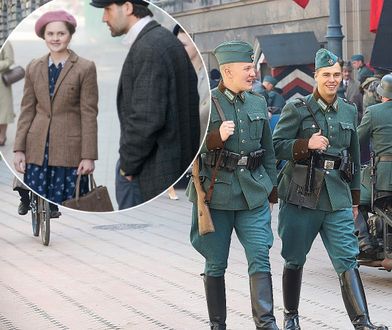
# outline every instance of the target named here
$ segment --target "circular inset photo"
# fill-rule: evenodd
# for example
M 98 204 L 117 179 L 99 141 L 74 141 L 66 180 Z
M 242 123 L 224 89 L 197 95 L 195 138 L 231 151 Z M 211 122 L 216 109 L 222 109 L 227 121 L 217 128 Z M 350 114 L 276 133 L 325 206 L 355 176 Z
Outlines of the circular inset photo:
M 50 202 L 52 211 L 58 211 L 57 205 L 90 212 L 103 212 L 128 209 L 151 200 L 167 190 L 173 196 L 173 186 L 189 169 L 201 146 L 209 119 L 210 99 L 208 75 L 200 54 L 191 38 L 170 15 L 147 1 L 75 0 L 53 0 L 36 10 L 19 24 L 2 47 L 0 55 L 1 91 L 0 112 L 5 124 L 0 125 L 2 138 L 0 149 L 4 159 L 20 180 L 14 181 L 14 189 L 26 195 L 31 190 Z M 30 202 L 25 198 L 26 209 Z

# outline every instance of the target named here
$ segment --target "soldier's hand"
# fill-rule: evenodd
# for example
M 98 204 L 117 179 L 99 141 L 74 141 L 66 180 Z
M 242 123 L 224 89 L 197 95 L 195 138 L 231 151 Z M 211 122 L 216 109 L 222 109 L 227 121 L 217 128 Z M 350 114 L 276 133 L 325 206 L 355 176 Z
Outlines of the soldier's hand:
M 313 150 L 326 150 L 329 144 L 329 140 L 325 137 L 321 135 L 321 130 L 317 131 L 319 132 L 313 134 L 309 140 L 308 145 L 308 149 Z
M 223 121 L 219 129 L 220 135 L 223 142 L 227 140 L 230 136 L 234 134 L 235 125 L 233 121 Z
M 358 205 L 353 205 L 352 207 L 354 220 L 356 220 L 358 216 L 359 211 L 358 209 Z

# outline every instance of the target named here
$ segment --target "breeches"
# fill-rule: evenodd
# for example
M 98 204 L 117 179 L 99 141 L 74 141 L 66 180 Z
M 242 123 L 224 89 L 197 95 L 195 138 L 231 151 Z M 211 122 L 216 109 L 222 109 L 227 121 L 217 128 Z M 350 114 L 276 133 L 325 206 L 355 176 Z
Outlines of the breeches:
M 296 269 L 303 266 L 306 260 L 306 256 L 310 250 L 313 242 L 319 232 L 331 260 L 335 271 L 339 274 L 344 272 L 357 266 L 356 257 L 359 254 L 357 237 L 354 234 L 354 222 L 352 208 L 348 208 L 336 211 L 330 211 L 312 210 L 305 208 L 298 209 L 298 206 L 283 202 L 281 202 L 279 214 L 278 233 L 282 240 L 282 256 L 285 260 L 285 265 L 287 268 Z
M 215 228 L 215 232 L 200 236 L 198 230 L 197 204 L 193 204 L 192 220 L 192 224 L 190 236 L 191 242 L 194 247 L 205 259 L 205 274 L 209 276 L 223 276 L 227 267 L 232 231 L 234 229 L 240 242 L 245 250 L 248 266 L 248 271 L 249 275 L 259 272 L 270 272 L 269 251 L 273 242 L 273 236 L 271 228 L 271 215 L 268 200 L 263 206 L 250 210 L 231 211 L 211 209 L 211 215 Z

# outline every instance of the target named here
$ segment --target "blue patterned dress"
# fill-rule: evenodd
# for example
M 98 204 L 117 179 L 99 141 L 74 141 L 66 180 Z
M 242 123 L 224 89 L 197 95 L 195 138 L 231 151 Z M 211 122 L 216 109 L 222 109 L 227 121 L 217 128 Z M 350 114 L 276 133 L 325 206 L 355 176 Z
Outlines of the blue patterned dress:
M 77 167 L 49 166 L 49 135 L 48 135 L 45 148 L 44 161 L 42 166 L 28 163 L 26 167 L 26 171 L 24 177 L 24 182 L 33 190 L 42 196 L 57 204 L 62 204 L 63 201 L 74 197 L 75 188 L 77 177 Z M 52 98 L 57 80 L 63 67 L 63 63 L 59 63 L 58 68 L 50 59 L 48 72 L 49 76 L 49 89 L 50 97 Z M 88 179 L 88 175 L 82 175 L 80 187 L 80 195 L 86 194 L 89 190 Z

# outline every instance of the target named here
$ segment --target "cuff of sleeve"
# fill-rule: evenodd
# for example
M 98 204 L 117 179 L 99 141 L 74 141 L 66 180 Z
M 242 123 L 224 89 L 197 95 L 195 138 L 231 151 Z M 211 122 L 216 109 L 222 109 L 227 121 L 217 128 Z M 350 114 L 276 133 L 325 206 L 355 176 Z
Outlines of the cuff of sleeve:
M 294 144 L 293 149 L 293 159 L 296 161 L 303 159 L 305 159 L 309 157 L 309 153 L 308 146 L 309 139 L 297 139 Z
M 221 138 L 220 134 L 219 129 L 217 129 L 213 131 L 208 133 L 206 139 L 206 145 L 208 150 L 222 149 L 224 146 L 224 144 Z
M 274 204 L 278 203 L 278 197 L 277 188 L 278 187 L 274 186 L 268 198 L 268 199 L 270 203 L 274 203 Z
M 360 203 L 360 190 L 351 190 L 352 200 L 352 204 L 355 205 L 359 205 Z

